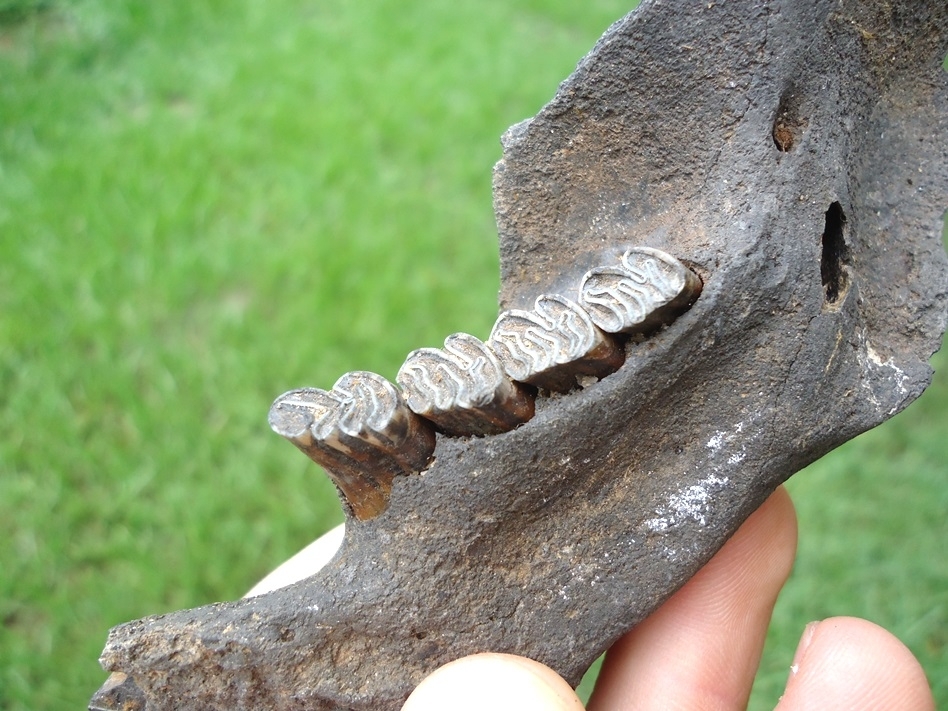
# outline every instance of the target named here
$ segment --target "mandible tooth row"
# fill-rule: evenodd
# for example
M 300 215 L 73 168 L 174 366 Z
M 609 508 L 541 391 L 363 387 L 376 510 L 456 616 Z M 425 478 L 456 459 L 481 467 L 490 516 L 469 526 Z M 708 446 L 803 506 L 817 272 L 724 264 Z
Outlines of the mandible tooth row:
M 533 418 L 535 393 L 523 385 L 564 393 L 577 386 L 577 376 L 605 377 L 621 367 L 626 355 L 615 334 L 647 333 L 670 323 L 697 299 L 703 286 L 701 280 L 679 260 L 654 248 L 631 248 L 622 254 L 617 265 L 597 267 L 587 272 L 579 285 L 577 302 L 561 295 L 539 295 L 532 310 L 507 310 L 499 316 L 486 343 L 469 334 L 457 333 L 446 338 L 443 349 L 421 348 L 410 353 L 395 378 L 402 390 L 377 374 L 362 371 L 344 374 L 329 391 L 312 388 L 289 391 L 275 401 L 268 416 L 272 429 L 289 440 L 327 471 L 357 519 L 367 520 L 385 511 L 394 476 L 424 470 L 432 460 L 435 444 L 435 429 L 449 436 L 485 436 L 508 431 Z

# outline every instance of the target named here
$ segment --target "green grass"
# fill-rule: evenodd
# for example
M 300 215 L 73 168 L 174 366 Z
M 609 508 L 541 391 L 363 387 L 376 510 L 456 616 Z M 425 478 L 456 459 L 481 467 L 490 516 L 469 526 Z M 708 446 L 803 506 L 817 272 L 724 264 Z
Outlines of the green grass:
M 484 336 L 496 314 L 497 258 L 489 175 L 504 128 L 536 112 L 606 26 L 629 8 L 626 0 L 478 0 L 271 2 L 138 3 L 131 0 L 9 1 L 0 5 L 0 431 L 0 710 L 81 708 L 104 677 L 96 662 L 109 626 L 147 614 L 237 597 L 277 562 L 341 519 L 326 477 L 267 429 L 265 415 L 274 395 L 301 384 L 327 386 L 346 370 L 371 369 L 391 378 L 406 353 L 460 329 Z M 941 703 L 948 705 L 948 527 L 948 446 L 941 435 L 948 408 L 948 384 L 942 375 L 935 388 L 904 416 L 824 459 L 793 483 L 802 523 L 801 553 L 794 578 L 781 601 L 753 708 L 771 707 L 779 692 L 798 635 L 805 621 L 830 614 L 862 614 L 896 631 L 925 663 Z

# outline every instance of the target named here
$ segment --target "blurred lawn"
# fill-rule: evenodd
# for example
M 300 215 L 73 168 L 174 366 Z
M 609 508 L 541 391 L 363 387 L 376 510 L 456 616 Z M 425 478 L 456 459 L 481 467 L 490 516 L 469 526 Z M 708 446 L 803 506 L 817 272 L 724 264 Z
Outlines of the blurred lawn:
M 485 336 L 496 314 L 497 258 L 489 175 L 504 128 L 536 112 L 608 24 L 629 10 L 629 0 L 425 0 L 140 2 L 132 0 L 0 0 L 0 482 L 0 710 L 82 708 L 104 677 L 96 662 L 109 626 L 139 616 L 238 596 L 273 565 L 342 519 L 326 477 L 266 427 L 266 411 L 275 395 L 299 384 L 327 386 L 346 370 L 370 369 L 392 378 L 406 352 L 460 329 Z M 791 484 L 802 518 L 798 568 L 778 607 L 752 709 L 770 708 L 778 697 L 800 629 L 811 619 L 842 613 L 867 617 L 894 630 L 924 662 L 942 705 L 948 706 L 948 522 L 948 381 L 942 371 L 934 388 L 905 415 L 825 458 Z

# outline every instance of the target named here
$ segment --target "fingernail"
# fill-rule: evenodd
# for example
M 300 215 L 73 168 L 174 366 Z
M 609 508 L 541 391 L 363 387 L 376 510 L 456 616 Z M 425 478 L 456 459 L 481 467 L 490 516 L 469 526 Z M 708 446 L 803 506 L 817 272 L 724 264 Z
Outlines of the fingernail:
M 791 672 L 791 677 L 796 675 L 799 670 L 799 667 L 815 635 L 817 628 L 821 623 L 820 621 L 813 621 L 806 625 L 802 636 L 794 655 L 790 670 Z

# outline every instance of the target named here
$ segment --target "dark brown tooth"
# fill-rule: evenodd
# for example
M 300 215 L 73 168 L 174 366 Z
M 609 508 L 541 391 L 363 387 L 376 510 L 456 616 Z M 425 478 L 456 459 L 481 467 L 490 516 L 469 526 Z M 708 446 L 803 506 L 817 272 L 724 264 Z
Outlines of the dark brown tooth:
M 339 489 L 356 518 L 367 521 L 385 510 L 394 476 L 422 470 L 429 463 L 434 450 L 435 436 L 430 424 L 412 413 L 401 398 L 395 386 L 380 376 L 367 372 L 351 372 L 342 376 L 330 391 L 308 388 L 291 391 L 279 397 L 270 408 L 269 421 L 273 431 L 288 439 L 324 469 Z
M 534 396 L 511 380 L 494 354 L 483 342 L 471 335 L 459 333 L 446 338 L 443 349 L 421 348 L 409 354 L 396 379 L 411 410 L 435 423 L 439 430 L 450 436 L 489 435 L 508 431 L 529 420 L 534 414 Z
M 542 295 L 536 299 L 534 310 L 529 311 L 517 310 L 506 311 L 498 317 L 487 343 L 512 379 L 552 391 L 565 392 L 577 386 L 576 378 L 583 375 L 601 378 L 617 370 L 624 361 L 624 352 L 616 341 L 596 327 L 584 309 L 571 300 L 559 295 Z
M 702 282 L 695 274 L 677 259 L 657 249 L 641 247 L 627 250 L 620 259 L 619 265 L 598 267 L 591 270 L 584 276 L 580 289 L 579 300 L 597 326 L 608 333 L 644 333 L 670 323 L 691 305 L 701 292 Z

